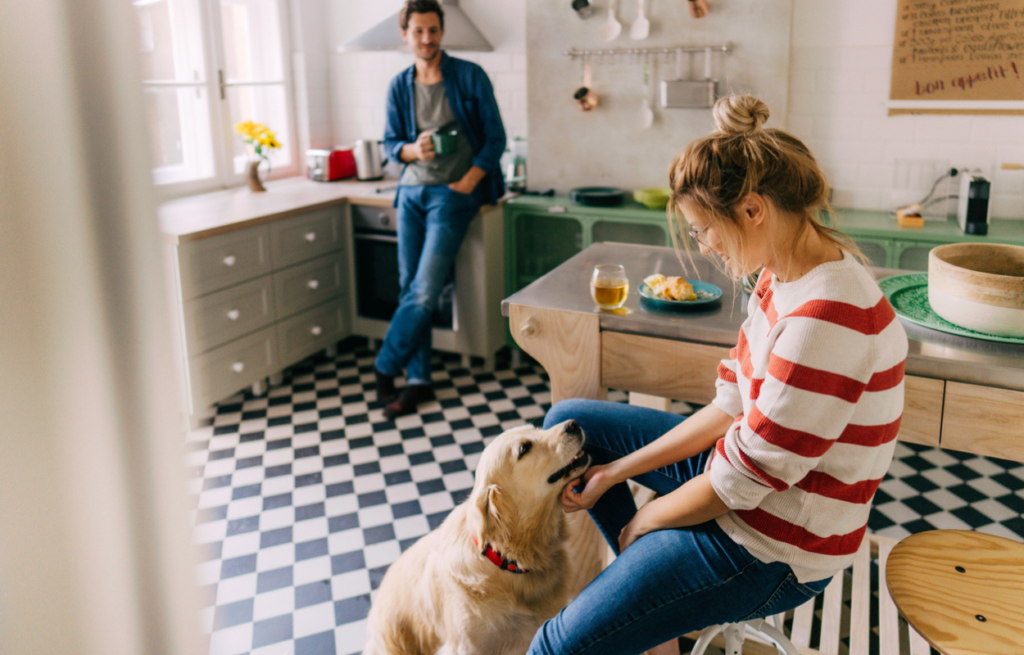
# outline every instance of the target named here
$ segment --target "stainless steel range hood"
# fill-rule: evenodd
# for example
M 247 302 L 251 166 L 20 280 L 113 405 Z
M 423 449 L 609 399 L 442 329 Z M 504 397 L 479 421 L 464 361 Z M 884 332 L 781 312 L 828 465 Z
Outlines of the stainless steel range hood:
M 490 52 L 494 49 L 458 5 L 458 0 L 442 0 L 445 28 L 442 46 L 444 50 Z M 385 51 L 400 50 L 408 50 L 408 46 L 401 38 L 398 16 L 398 12 L 358 36 L 338 46 L 338 52 L 366 51 L 381 50 Z

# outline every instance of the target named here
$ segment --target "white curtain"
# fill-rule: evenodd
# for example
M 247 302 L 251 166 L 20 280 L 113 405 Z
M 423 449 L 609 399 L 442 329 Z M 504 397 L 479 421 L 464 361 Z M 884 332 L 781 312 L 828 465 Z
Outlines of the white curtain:
M 138 36 L 127 0 L 0 0 L 0 387 L 0 653 L 134 655 L 145 653 L 201 653 L 182 458 L 183 424 L 163 274 L 136 53 Z

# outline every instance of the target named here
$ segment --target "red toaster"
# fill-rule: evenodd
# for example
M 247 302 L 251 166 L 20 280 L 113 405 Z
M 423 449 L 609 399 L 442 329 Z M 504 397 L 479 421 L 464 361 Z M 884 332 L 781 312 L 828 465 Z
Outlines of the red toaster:
M 307 166 L 309 179 L 316 181 L 332 181 L 355 176 L 357 171 L 354 155 L 352 149 L 336 149 L 332 150 L 307 150 Z

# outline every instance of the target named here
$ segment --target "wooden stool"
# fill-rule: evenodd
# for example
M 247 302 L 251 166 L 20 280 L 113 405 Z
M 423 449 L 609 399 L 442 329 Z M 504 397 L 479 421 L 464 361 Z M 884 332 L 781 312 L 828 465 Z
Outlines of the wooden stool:
M 979 532 L 955 530 L 935 530 L 912 535 L 899 542 L 889 554 L 885 577 L 887 586 L 900 614 L 935 648 L 945 655 L 1018 655 L 1024 651 L 1024 544 Z

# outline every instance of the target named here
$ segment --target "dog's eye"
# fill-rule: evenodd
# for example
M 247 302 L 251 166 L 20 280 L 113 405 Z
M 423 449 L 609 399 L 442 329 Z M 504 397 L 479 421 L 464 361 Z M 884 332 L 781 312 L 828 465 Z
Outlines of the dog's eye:
M 532 442 L 526 441 L 520 444 L 520 446 L 518 455 L 518 459 L 522 459 L 530 450 L 532 446 Z

